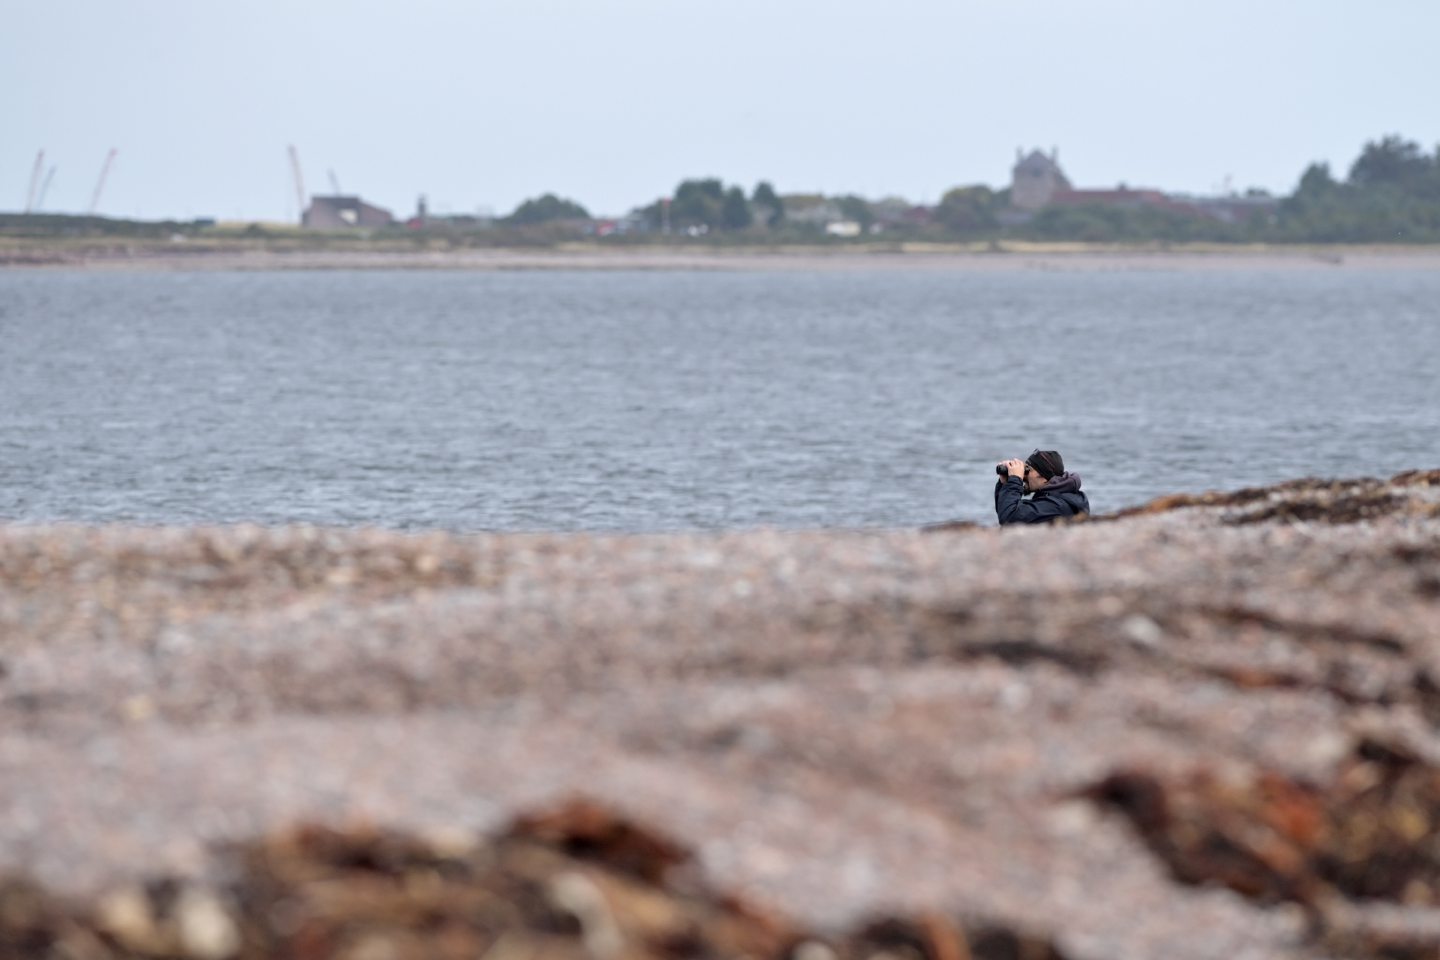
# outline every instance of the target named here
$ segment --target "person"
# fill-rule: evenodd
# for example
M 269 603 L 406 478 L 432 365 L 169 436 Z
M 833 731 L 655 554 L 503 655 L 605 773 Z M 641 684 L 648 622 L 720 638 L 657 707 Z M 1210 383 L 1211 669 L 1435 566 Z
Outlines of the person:
M 1080 475 L 1065 471 L 1063 459 L 1057 451 L 1044 451 L 1037 449 L 1025 460 L 1012 459 L 999 465 L 997 471 L 1004 470 L 1007 475 L 1000 478 L 995 487 L 995 505 L 998 519 L 1001 526 L 1018 523 L 1037 524 L 1090 513 L 1088 496 L 1081 491 Z

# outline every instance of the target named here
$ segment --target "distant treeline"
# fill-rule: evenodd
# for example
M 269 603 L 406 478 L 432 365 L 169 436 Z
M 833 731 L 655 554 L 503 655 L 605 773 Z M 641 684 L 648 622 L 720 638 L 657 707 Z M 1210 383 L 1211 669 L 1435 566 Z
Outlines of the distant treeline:
M 1440 242 L 1440 146 L 1429 156 L 1415 143 L 1392 136 L 1367 144 L 1343 181 L 1337 181 L 1326 164 L 1312 164 L 1304 173 L 1295 192 L 1282 203 L 1270 234 L 1276 240 L 1327 242 Z
M 1043 208 L 1031 222 L 1000 233 L 1018 237 L 1050 240 L 1189 241 L 1289 243 L 1440 243 L 1440 146 L 1428 156 L 1419 145 L 1394 135 L 1366 144 L 1343 180 L 1337 179 L 1326 163 L 1311 164 L 1300 177 L 1296 190 L 1265 213 L 1238 223 L 1225 223 L 1172 210 L 1093 205 Z
M 164 239 L 195 226 L 195 222 L 126 220 L 95 216 L 82 216 L 59 214 L 34 214 L 0 213 L 0 236 L 42 238 L 107 236 L 121 238 L 148 239 Z
M 1315 163 L 1304 171 L 1293 194 L 1256 205 L 1256 214 L 1227 221 L 1174 204 L 1168 206 L 1117 202 L 1076 203 L 1048 206 L 1028 217 L 1015 217 L 1008 189 L 995 190 L 983 185 L 952 188 L 935 207 L 911 206 L 895 198 L 874 201 L 859 197 L 780 196 L 769 183 L 760 183 L 747 199 L 741 188 L 713 179 L 681 182 L 667 206 L 662 200 L 637 210 L 630 217 L 648 232 L 665 229 L 688 236 L 764 237 L 774 241 L 846 238 L 833 232 L 836 219 L 859 228 L 855 236 L 970 241 L 1003 240 L 1118 242 L 1440 243 L 1440 147 L 1428 155 L 1417 143 L 1392 135 L 1366 144 L 1343 180 L 1336 179 L 1326 164 Z M 1268 195 L 1252 189 L 1244 199 L 1262 202 Z
M 1004 241 L 1326 243 L 1440 243 L 1440 147 L 1428 155 L 1418 144 L 1394 135 L 1367 143 L 1342 180 L 1321 162 L 1305 169 L 1292 195 L 1276 198 L 1252 189 L 1243 197 L 1252 212 L 1228 219 L 1204 213 L 1204 204 L 1099 201 L 1052 204 L 1037 211 L 1016 211 L 1007 190 L 978 185 L 953 188 L 933 207 L 912 204 L 899 197 L 870 199 L 853 195 L 781 194 L 767 181 L 749 190 L 712 178 L 683 180 L 670 195 L 615 219 L 596 219 L 581 203 L 549 193 L 526 201 L 505 218 L 430 217 L 363 232 L 335 232 L 333 241 L 351 243 L 364 237 L 466 246 L 554 243 L 587 235 L 606 243 L 673 242 L 721 244 L 852 243 L 869 241 L 999 242 Z M 53 215 L 0 214 L 0 235 L 24 237 L 102 236 L 144 238 L 235 234 L 235 227 L 216 227 L 211 221 L 147 222 Z M 248 238 L 273 238 L 279 235 L 256 223 L 240 232 Z M 310 244 L 330 242 L 308 230 Z

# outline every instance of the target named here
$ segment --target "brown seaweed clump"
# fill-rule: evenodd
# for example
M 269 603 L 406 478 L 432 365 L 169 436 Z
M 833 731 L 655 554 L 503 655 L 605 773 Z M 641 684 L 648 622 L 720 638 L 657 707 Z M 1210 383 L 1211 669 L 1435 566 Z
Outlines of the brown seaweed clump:
M 1122 812 L 1176 879 L 1187 884 L 1218 884 L 1262 903 L 1295 902 L 1308 909 L 1317 939 L 1352 956 L 1440 956 L 1440 931 L 1418 930 L 1413 920 L 1440 906 L 1440 771 L 1405 748 L 1364 740 L 1327 784 L 1305 784 L 1270 771 L 1229 777 L 1205 768 L 1181 777 L 1165 778 L 1135 770 L 1116 772 L 1087 791 L 1089 796 Z M 1401 922 L 1373 923 L 1376 907 L 1414 908 Z
M 580 800 L 520 820 L 506 833 L 485 843 L 457 837 L 428 839 L 369 827 L 342 829 L 305 825 L 232 850 L 232 882 L 214 891 L 165 881 L 113 892 L 88 912 L 65 906 L 33 885 L 13 881 L 0 884 L 0 958 L 71 960 L 464 960 L 483 956 L 535 960 L 657 960 L 682 957 L 820 960 L 909 957 L 918 960 L 1064 960 L 1050 941 L 992 923 L 966 927 L 945 917 L 883 918 L 829 942 L 779 917 L 709 888 L 697 875 L 684 848 L 599 806 Z
M 1349 524 L 1397 515 L 1434 517 L 1440 514 L 1440 506 L 1397 492 L 1409 488 L 1427 488 L 1440 485 L 1440 470 L 1410 470 L 1397 475 L 1388 481 L 1369 478 L 1339 480 L 1310 478 L 1289 481 L 1272 486 L 1161 497 L 1139 506 L 1119 511 L 1099 519 L 1111 520 L 1134 516 L 1161 514 L 1185 508 L 1228 508 L 1223 521 L 1234 526 L 1280 522 L 1315 522 L 1333 524 Z

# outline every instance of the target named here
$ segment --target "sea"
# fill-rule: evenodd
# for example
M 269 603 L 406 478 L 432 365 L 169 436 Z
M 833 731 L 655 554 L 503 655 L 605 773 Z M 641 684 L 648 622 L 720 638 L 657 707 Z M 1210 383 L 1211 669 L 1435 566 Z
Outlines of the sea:
M 1038 448 L 1059 450 L 1101 513 L 1170 493 L 1227 490 L 1301 477 L 1387 476 L 1404 469 L 1440 467 L 1440 271 L 1403 267 L 1137 268 L 1118 261 L 1113 269 L 842 269 L 427 271 L 132 271 L 16 269 L 0 271 L 0 522 L 168 525 L 301 524 L 410 530 L 635 532 L 772 528 L 910 528 L 952 519 L 993 524 L 994 464 Z

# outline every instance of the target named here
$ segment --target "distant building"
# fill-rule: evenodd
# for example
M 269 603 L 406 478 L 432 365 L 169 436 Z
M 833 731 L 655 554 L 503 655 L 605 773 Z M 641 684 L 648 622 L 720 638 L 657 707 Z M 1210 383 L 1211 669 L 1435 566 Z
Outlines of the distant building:
M 790 194 L 782 197 L 786 221 L 791 224 L 808 225 L 823 228 L 829 223 L 843 221 L 846 217 L 838 204 L 823 195 L 817 194 Z
M 394 216 L 387 210 L 364 203 L 358 196 L 345 196 L 341 195 L 323 196 L 312 196 L 309 208 L 304 212 L 301 223 L 303 227 L 313 229 L 339 229 L 376 227 L 387 226 L 394 222 Z
M 1098 205 L 1128 208 L 1145 207 L 1230 223 L 1243 222 L 1257 216 L 1269 216 L 1279 204 L 1275 198 L 1261 194 L 1200 197 L 1166 193 L 1153 188 L 1131 188 L 1123 184 L 1113 189 L 1075 189 L 1058 165 L 1058 150 L 1052 149 L 1049 156 L 1036 149 L 1025 155 L 1017 149 L 1017 161 L 1012 171 L 1011 210 L 1000 215 L 1001 224 L 1014 225 L 1026 222 L 1039 210 L 1052 206 Z
M 1027 211 L 1036 211 L 1049 204 L 1057 193 L 1072 190 L 1071 184 L 1058 165 L 1058 150 L 1053 149 L 1049 156 L 1036 149 L 1027 156 L 1017 148 L 1017 160 L 1012 170 L 1011 203 L 1016 208 Z
M 1280 199 L 1264 193 L 1254 192 L 1248 194 L 1211 197 L 1195 197 L 1171 194 L 1170 199 L 1188 206 L 1200 214 L 1225 223 L 1244 223 L 1256 218 L 1268 218 L 1274 215 L 1280 204 Z
M 1270 196 L 1230 196 L 1202 197 L 1168 193 L 1153 189 L 1133 189 L 1122 185 L 1114 189 L 1084 189 L 1058 192 L 1051 200 L 1052 206 L 1100 205 L 1130 208 L 1147 207 L 1193 217 L 1209 219 L 1231 224 L 1245 222 L 1255 217 L 1264 217 L 1273 214 L 1280 201 Z
M 870 204 L 875 220 L 871 232 L 882 232 L 885 230 L 927 226 L 932 220 L 932 209 L 922 205 L 916 205 L 905 199 L 897 197 L 887 197 Z
M 1178 212 L 1194 212 L 1191 205 L 1173 200 L 1162 191 L 1148 188 L 1131 189 L 1123 184 L 1113 189 L 1070 189 L 1058 191 L 1051 197 L 1048 205 L 1063 206 L 1087 205 L 1094 204 L 1128 208 L 1151 207 L 1174 210 Z
M 614 233 L 623 235 L 636 234 L 644 234 L 654 232 L 659 229 L 642 210 L 638 209 L 632 211 L 625 216 L 616 220 Z

